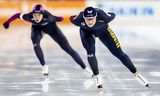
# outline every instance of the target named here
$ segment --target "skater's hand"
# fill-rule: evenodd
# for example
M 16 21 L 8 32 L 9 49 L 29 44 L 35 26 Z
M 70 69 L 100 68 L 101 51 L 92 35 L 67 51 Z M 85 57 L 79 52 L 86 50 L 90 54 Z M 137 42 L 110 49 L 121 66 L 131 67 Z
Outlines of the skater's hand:
M 109 15 L 111 17 L 115 17 L 115 14 L 111 12 L 108 12 L 107 15 Z
M 10 23 L 6 22 L 4 23 L 3 24 L 4 28 L 7 29 L 9 28 L 9 24 Z
M 72 20 L 77 16 L 75 15 L 71 16 L 70 15 L 69 19 L 72 23 Z
M 72 15 L 74 16 L 70 16 L 70 20 L 71 20 L 77 16 L 78 15 Z

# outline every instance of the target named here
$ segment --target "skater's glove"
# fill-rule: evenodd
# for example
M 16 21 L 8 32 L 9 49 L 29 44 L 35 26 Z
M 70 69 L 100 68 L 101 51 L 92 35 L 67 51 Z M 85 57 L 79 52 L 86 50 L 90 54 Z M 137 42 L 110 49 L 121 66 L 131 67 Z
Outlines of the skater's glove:
M 74 16 L 70 16 L 70 21 L 71 21 L 78 15 L 72 15 Z
M 4 23 L 3 24 L 4 28 L 7 29 L 9 28 L 9 24 L 10 23 L 6 22 Z

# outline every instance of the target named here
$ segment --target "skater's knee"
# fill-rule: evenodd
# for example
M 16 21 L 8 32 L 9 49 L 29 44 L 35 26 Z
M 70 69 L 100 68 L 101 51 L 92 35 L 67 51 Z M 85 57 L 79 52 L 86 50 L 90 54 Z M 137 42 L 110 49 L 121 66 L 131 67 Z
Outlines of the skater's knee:
M 31 36 L 32 44 L 33 42 L 33 47 L 41 46 L 40 45 L 40 38 L 36 38 L 33 36 Z
M 61 48 L 66 52 L 70 54 L 74 54 L 75 52 L 75 50 L 69 45 L 64 46 L 66 45 L 60 45 Z
M 71 48 L 67 46 L 61 45 L 60 46 L 61 48 L 66 51 L 71 51 Z
M 36 40 L 35 36 L 31 36 L 31 39 L 34 44 L 36 41 Z
M 119 58 L 123 58 L 128 57 L 125 53 L 121 53 L 119 57 Z
M 87 56 L 90 58 L 95 57 L 95 53 L 87 53 Z
M 41 41 L 41 37 L 39 37 L 31 36 L 32 43 L 35 44 L 39 45 L 40 41 Z
M 87 56 L 90 57 L 95 57 L 95 50 L 87 50 Z
M 58 42 L 59 46 L 64 50 L 71 50 L 72 49 L 70 45 L 68 43 L 62 42 Z
M 33 47 L 40 47 L 40 43 L 33 43 Z
M 89 49 L 91 50 L 87 50 L 87 53 L 88 57 L 94 57 L 95 55 L 95 50 L 93 49 Z

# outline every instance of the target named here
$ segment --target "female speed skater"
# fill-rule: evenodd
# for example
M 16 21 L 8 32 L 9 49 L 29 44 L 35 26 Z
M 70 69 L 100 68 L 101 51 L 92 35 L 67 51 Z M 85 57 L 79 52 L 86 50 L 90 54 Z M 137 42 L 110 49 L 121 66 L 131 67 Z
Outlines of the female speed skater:
M 80 12 L 79 15 L 75 15 L 70 17 L 70 21 L 75 25 L 80 27 L 80 35 L 83 46 L 86 49 L 87 53 L 87 58 L 94 75 L 96 81 L 96 85 L 100 90 L 102 87 L 102 78 L 100 74 L 99 75 L 98 63 L 95 54 L 95 38 L 97 38 L 108 48 L 110 52 L 122 62 L 134 75 L 137 80 L 143 85 L 147 87 L 149 87 L 147 80 L 143 77 L 140 74 L 137 70 L 128 56 L 122 50 L 119 42 L 117 38 L 113 32 L 108 25 L 108 23 L 112 21 L 115 17 L 115 14 L 113 13 L 106 13 L 102 10 L 97 8 L 89 7 L 88 7 L 84 9 L 86 10 Z
M 32 23 L 31 30 L 31 39 L 33 44 L 34 50 L 34 51 L 42 66 L 42 74 L 46 77 L 48 77 L 49 70 L 44 59 L 44 58 L 43 52 L 40 45 L 40 42 L 42 38 L 43 37 L 42 32 L 49 35 L 59 46 L 75 60 L 80 66 L 84 71 L 85 73 L 92 74 L 89 72 L 91 72 L 89 68 L 86 67 L 86 66 L 79 55 L 70 45 L 68 41 L 59 28 L 56 23 L 56 22 L 60 22 L 63 21 L 63 17 L 58 17 L 53 15 L 46 10 L 44 8 L 41 4 L 36 4 L 33 8 L 32 12 L 26 13 L 28 14 L 17 13 L 15 14 L 6 21 L 3 25 L 6 29 L 10 27 L 9 26 L 10 23 L 18 18 L 22 20 L 28 21 L 28 22 Z

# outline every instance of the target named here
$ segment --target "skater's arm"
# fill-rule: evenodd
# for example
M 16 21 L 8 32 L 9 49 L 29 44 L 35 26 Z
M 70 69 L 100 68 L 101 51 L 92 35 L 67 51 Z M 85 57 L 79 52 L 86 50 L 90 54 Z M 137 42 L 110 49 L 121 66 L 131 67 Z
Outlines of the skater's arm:
M 18 18 L 19 18 L 21 13 L 17 13 L 15 14 L 8 19 L 8 20 L 3 23 L 3 25 L 5 29 L 9 28 L 9 24 Z
M 71 22 L 72 23 L 77 26 L 78 26 L 82 25 L 80 23 L 82 22 L 83 18 L 83 12 L 79 12 L 81 13 L 78 15 L 69 16 L 71 17 L 69 18 Z
M 73 22 L 75 17 L 78 15 L 74 15 L 69 17 L 70 22 L 74 24 L 74 22 Z
M 19 19 L 24 20 L 30 22 L 31 22 L 31 18 L 33 13 L 31 12 L 27 14 L 25 14 L 21 13 L 19 17 Z
M 115 18 L 115 14 L 110 12 L 108 13 L 107 14 L 107 18 L 106 22 L 108 23 L 114 19 Z
M 62 17 L 52 15 L 51 13 L 45 10 L 44 14 L 49 16 L 48 17 L 49 22 L 60 22 L 64 20 L 64 18 Z
M 9 24 L 18 18 L 24 20 L 29 21 L 29 19 L 28 14 L 17 13 L 15 14 L 8 19 L 8 20 L 3 23 L 4 28 L 7 29 L 9 28 Z
M 105 20 L 106 23 L 108 23 L 112 21 L 115 17 L 115 14 L 111 12 L 106 13 L 102 10 L 98 9 L 98 13 L 100 14 L 101 18 Z
M 60 22 L 64 20 L 64 18 L 63 17 L 53 16 L 49 16 L 49 21 L 52 22 Z

